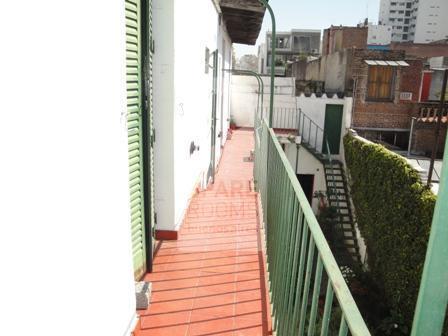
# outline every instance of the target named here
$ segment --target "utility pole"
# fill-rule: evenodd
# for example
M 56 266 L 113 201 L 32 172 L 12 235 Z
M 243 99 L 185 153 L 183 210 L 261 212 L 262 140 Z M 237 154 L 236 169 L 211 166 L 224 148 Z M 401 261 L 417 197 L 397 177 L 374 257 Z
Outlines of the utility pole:
M 441 123 L 442 123 L 443 110 L 445 106 L 445 99 L 448 77 L 448 69 L 445 69 L 440 100 L 440 104 L 437 113 L 437 123 L 435 133 L 435 141 L 431 155 L 430 165 L 428 175 L 427 187 L 431 187 L 434 164 L 436 156 L 438 149 L 438 145 L 440 134 Z

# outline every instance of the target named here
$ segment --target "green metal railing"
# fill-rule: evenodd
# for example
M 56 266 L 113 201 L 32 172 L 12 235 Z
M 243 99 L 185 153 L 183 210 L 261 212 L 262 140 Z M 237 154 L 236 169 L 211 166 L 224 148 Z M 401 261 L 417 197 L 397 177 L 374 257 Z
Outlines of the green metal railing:
M 287 335 L 331 335 L 335 333 L 341 336 L 347 335 L 349 330 L 353 336 L 365 336 L 370 334 L 349 290 L 314 214 L 289 162 L 280 146 L 273 130 L 268 127 L 267 120 L 262 120 L 262 127 L 256 131 L 255 156 L 255 177 L 257 189 L 260 193 L 265 226 L 265 236 L 273 320 L 273 326 L 278 336 Z M 323 307 L 319 307 L 321 297 L 325 297 Z M 337 331 L 331 330 L 336 326 Z
M 448 301 L 448 224 L 448 138 L 445 145 L 445 151 L 438 197 L 434 213 L 431 230 L 425 262 L 414 318 L 411 336 L 430 335 L 438 336 L 442 334 L 445 320 Z

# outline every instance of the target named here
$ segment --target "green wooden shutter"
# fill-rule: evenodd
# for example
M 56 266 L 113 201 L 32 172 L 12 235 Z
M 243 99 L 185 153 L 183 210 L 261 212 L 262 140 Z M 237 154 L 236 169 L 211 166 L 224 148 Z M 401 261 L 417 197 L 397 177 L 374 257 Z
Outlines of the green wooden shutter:
M 132 247 L 133 253 L 134 273 L 136 280 L 140 279 L 146 272 L 145 223 L 144 218 L 145 214 L 144 207 L 144 182 L 143 159 L 143 148 L 142 115 L 143 111 L 142 76 L 141 29 L 141 5 L 140 0 L 125 0 L 126 16 L 126 32 L 127 106 L 129 170 L 130 200 L 131 212 Z

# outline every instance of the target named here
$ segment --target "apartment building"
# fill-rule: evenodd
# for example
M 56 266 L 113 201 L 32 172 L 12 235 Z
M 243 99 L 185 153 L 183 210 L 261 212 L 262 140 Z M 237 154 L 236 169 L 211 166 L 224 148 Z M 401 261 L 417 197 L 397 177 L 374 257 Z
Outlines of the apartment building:
M 276 37 L 276 75 L 281 76 L 285 76 L 285 72 L 287 63 L 298 59 L 305 56 L 316 56 L 320 54 L 321 32 L 320 30 L 305 29 L 294 29 L 289 32 L 277 32 Z M 259 47 L 258 57 L 259 59 L 259 72 L 262 74 L 270 74 L 271 58 L 272 32 L 266 32 L 266 42 Z
M 448 22 L 445 17 L 448 13 L 448 2 L 445 0 L 409 0 L 405 1 L 393 0 L 381 0 L 379 18 L 379 23 L 383 25 L 388 25 L 392 26 L 392 41 L 397 42 L 403 42 L 408 41 L 418 43 L 429 43 L 448 38 Z

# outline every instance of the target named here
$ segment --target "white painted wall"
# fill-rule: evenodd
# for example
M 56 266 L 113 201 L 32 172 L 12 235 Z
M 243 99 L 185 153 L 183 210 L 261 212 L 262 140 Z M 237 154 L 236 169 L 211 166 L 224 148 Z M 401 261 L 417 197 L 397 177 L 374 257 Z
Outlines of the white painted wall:
M 321 97 L 316 97 L 313 93 L 309 98 L 302 94 L 302 95 L 296 98 L 296 106 L 309 118 L 323 130 L 325 125 L 325 113 L 327 104 L 334 105 L 343 105 L 343 120 L 341 133 L 343 137 L 347 132 L 350 127 L 351 121 L 352 106 L 353 98 L 347 97 L 340 99 L 335 95 L 332 97 L 327 97 L 325 94 Z M 311 144 L 317 143 L 317 148 L 322 148 L 322 143 L 323 135 L 322 131 L 318 131 L 317 136 L 317 142 L 316 140 L 315 126 L 309 133 L 308 123 L 305 123 L 305 127 L 303 129 L 303 135 L 306 139 L 310 139 Z M 341 153 L 343 149 L 343 144 L 341 140 L 340 149 Z M 337 154 L 334 158 L 338 158 Z
M 238 127 L 253 127 L 253 123 L 257 104 L 259 86 L 255 77 L 251 76 L 232 76 L 231 85 L 231 115 Z M 283 112 L 277 112 L 285 114 L 284 118 L 292 121 L 290 124 L 281 122 L 292 128 L 296 125 L 292 116 L 295 108 L 295 85 L 294 78 L 286 78 L 276 77 L 275 87 L 274 108 L 277 110 L 283 109 Z M 270 76 L 262 76 L 264 86 L 263 113 L 267 118 L 270 102 Z
M 231 67 L 231 42 L 225 30 L 224 23 L 219 24 L 219 16 L 211 0 L 201 0 L 195 4 L 195 15 L 201 20 L 191 20 L 191 16 L 184 14 L 191 10 L 191 3 L 180 0 L 155 0 L 154 18 L 156 49 L 154 68 L 154 87 L 160 86 L 159 90 L 154 92 L 154 113 L 156 132 L 155 157 L 155 176 L 157 224 L 156 230 L 178 230 L 197 182 L 204 187 L 207 172 L 209 168 L 211 153 L 211 129 L 213 68 L 205 73 L 205 53 L 207 47 L 211 53 L 217 49 L 219 54 L 218 75 L 216 161 L 218 161 L 228 128 L 229 111 L 230 75 L 221 69 Z M 192 141 L 199 149 L 190 156 L 190 145 Z M 212 65 L 212 55 L 209 63 Z M 216 27 L 211 29 L 203 27 Z M 218 136 L 222 130 L 222 136 Z
M 170 228 L 175 221 L 174 204 L 174 103 L 175 90 L 174 79 L 175 68 L 174 65 L 174 0 L 153 0 L 153 32 L 155 41 L 163 41 L 163 43 L 157 42 L 153 59 L 153 105 L 154 111 L 153 115 L 156 134 L 156 142 L 154 148 L 154 172 L 155 194 L 155 210 L 157 214 L 157 220 L 156 229 L 165 227 Z
M 319 191 L 326 192 L 326 184 L 325 179 L 324 168 L 321 162 L 314 157 L 310 152 L 302 147 L 299 147 L 298 151 L 296 145 L 291 143 L 285 146 L 285 153 L 291 165 L 296 172 L 296 174 L 305 174 L 314 175 L 314 182 L 313 193 Z M 318 213 L 318 209 L 319 201 L 317 198 L 313 198 L 311 206 L 316 215 Z M 296 167 L 297 151 L 298 153 L 297 169 L 296 171 Z
M 13 2 L 3 5 L 0 14 L 0 39 L 14 53 L 0 53 L 0 116 L 0 155 L 2 162 L 0 166 L 0 260 L 2 277 L 0 289 L 1 335 L 13 335 L 122 336 L 127 334 L 135 316 L 135 303 L 131 248 L 127 154 L 127 135 L 124 112 L 126 108 L 125 73 L 125 37 L 124 2 L 94 1 L 61 2 L 43 0 Z M 11 13 L 20 13 L 21 23 L 17 26 L 17 17 Z
M 370 45 L 388 45 L 391 43 L 392 35 L 392 27 L 389 25 L 374 25 L 369 23 L 368 28 L 368 33 L 367 44 Z
M 439 40 L 448 38 L 448 21 L 446 18 L 448 11 L 448 1 L 444 0 L 428 0 L 424 1 L 419 1 L 418 8 L 416 23 L 414 43 L 428 43 Z

